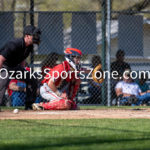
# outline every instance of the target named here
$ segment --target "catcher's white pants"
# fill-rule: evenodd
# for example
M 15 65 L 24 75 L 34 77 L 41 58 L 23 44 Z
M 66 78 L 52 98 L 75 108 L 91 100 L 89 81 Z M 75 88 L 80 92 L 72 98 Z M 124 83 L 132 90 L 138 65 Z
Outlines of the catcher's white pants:
M 42 97 L 43 98 L 47 100 L 48 101 L 58 100 L 62 99 L 62 98 L 56 95 L 50 88 L 47 84 L 48 83 L 44 83 L 40 88 L 40 94 Z

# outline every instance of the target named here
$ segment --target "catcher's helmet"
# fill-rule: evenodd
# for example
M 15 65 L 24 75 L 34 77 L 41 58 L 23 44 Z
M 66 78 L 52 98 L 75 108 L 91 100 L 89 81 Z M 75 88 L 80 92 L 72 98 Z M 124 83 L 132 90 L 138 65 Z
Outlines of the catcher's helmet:
M 74 60 L 72 59 L 75 57 L 80 57 L 81 58 L 82 57 L 82 53 L 81 50 L 74 48 L 68 48 L 63 52 L 65 53 L 65 57 L 66 61 L 70 64 L 73 69 L 78 70 L 80 69 L 80 62 L 79 64 L 75 64 Z

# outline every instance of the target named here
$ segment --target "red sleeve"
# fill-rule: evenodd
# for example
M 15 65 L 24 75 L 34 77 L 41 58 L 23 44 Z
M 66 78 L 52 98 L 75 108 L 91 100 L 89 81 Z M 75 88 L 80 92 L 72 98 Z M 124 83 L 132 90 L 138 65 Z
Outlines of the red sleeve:
M 61 65 L 57 65 L 56 68 L 55 66 L 51 72 L 51 75 L 50 73 L 52 80 L 53 78 L 55 83 L 56 83 L 60 81 L 62 77 L 62 73 L 64 70 L 64 68 L 62 64 L 59 64 Z
M 11 96 L 12 94 L 12 90 L 9 89 L 9 85 L 12 83 L 17 83 L 17 80 L 16 79 L 12 79 L 9 83 L 8 88 L 8 95 Z
M 17 83 L 17 80 L 16 79 L 12 79 L 9 83 L 9 84 L 12 83 Z
M 64 71 L 64 68 L 62 64 L 60 64 L 56 66 L 47 73 L 46 74 L 42 82 L 42 85 L 44 83 L 48 83 L 50 79 L 53 79 L 56 84 L 57 84 L 57 81 L 58 83 L 61 79 L 61 72 Z
M 24 68 L 28 71 L 30 71 L 30 67 L 26 67 Z

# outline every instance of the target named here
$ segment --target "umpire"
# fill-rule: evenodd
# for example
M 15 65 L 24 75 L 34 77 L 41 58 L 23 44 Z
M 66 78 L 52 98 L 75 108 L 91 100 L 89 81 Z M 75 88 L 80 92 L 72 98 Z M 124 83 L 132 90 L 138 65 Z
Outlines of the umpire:
M 33 50 L 34 49 L 34 45 L 39 45 L 40 41 L 41 32 L 40 29 L 31 25 L 29 25 L 24 28 L 24 29 L 22 38 L 15 39 L 8 42 L 1 48 L 0 49 L 0 107 L 2 104 L 6 89 L 8 86 L 10 80 L 10 76 L 16 78 L 17 72 L 21 72 L 22 73 L 22 77 L 23 78 L 19 79 L 25 81 L 27 85 L 27 89 L 26 93 L 27 95 L 25 105 L 25 110 L 33 109 L 32 108 L 32 104 L 35 100 L 36 98 L 37 84 L 38 86 L 37 79 L 30 75 L 30 72 L 26 72 L 26 74 L 23 73 L 26 71 L 20 64 L 25 61 L 25 60 Z M 14 74 L 11 73 L 14 72 Z

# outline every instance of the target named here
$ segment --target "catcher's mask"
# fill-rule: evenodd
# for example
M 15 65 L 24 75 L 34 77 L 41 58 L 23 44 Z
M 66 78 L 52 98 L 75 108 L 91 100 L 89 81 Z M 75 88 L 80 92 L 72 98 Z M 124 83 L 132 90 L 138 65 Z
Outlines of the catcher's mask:
M 34 32 L 33 33 L 33 48 L 35 52 L 38 50 L 39 45 L 41 41 L 41 30 L 39 28 L 35 28 Z
M 104 81 L 103 74 L 102 65 L 100 64 L 98 65 L 93 69 L 92 76 L 93 80 L 98 83 L 102 83 Z
M 65 57 L 66 61 L 70 64 L 72 68 L 76 70 L 80 70 L 81 64 L 79 63 L 80 64 L 76 64 L 74 61 L 74 57 L 82 58 L 80 57 L 82 57 L 82 53 L 81 50 L 74 48 L 68 48 L 63 52 L 65 53 Z
M 33 33 L 33 42 L 34 44 L 38 44 L 39 45 L 41 41 L 41 30 L 39 28 L 35 28 L 34 32 Z

